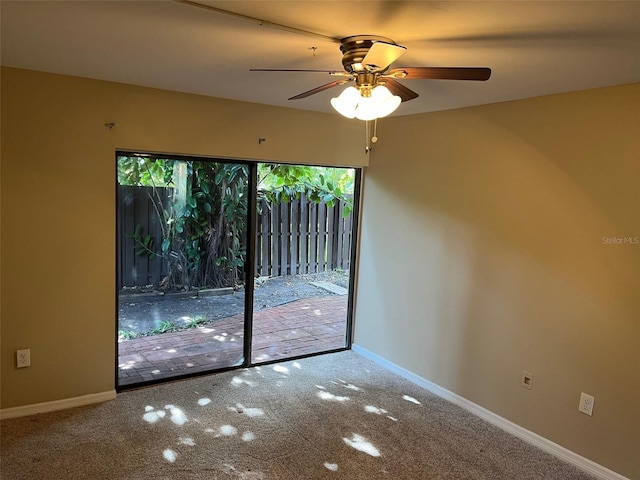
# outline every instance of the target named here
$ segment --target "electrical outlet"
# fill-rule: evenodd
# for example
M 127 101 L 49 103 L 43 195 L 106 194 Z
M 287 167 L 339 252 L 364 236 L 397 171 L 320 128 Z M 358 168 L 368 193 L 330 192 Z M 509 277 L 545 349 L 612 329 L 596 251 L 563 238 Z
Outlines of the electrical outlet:
M 16 367 L 19 368 L 29 367 L 30 365 L 30 349 L 22 349 L 16 351 Z
M 532 386 L 533 374 L 526 371 L 523 371 L 522 380 L 522 386 L 530 390 L 532 389 Z
M 580 401 L 578 410 L 582 413 L 587 415 L 592 416 L 593 412 L 594 402 L 594 397 L 585 393 L 581 393 Z

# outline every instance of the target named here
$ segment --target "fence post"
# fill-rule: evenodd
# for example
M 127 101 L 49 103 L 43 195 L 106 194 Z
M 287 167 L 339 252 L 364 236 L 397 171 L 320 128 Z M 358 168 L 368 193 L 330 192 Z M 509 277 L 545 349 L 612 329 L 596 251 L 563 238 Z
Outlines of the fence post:
M 290 224 L 291 228 L 290 233 L 290 271 L 291 275 L 295 275 L 299 273 L 299 263 L 298 254 L 299 236 L 300 214 L 300 205 L 301 199 L 297 198 L 291 200 L 291 209 Z
M 300 273 L 307 273 L 309 270 L 309 233 L 308 235 L 309 227 L 309 203 L 304 194 L 300 198 L 301 207 L 300 224 L 300 250 L 299 254 L 300 258 Z
M 280 271 L 279 267 L 280 265 L 279 247 L 280 241 L 280 216 L 279 214 L 280 210 L 278 206 L 274 206 L 270 209 L 271 215 L 271 242 L 270 246 L 271 256 L 271 276 L 280 276 Z
M 319 204 L 313 203 L 309 203 L 309 211 L 310 209 L 309 218 L 309 266 L 308 273 L 317 273 L 317 263 L 318 253 L 317 249 L 318 231 L 318 214 Z
M 289 273 L 290 257 L 290 243 L 289 212 L 290 202 L 280 202 L 280 252 L 281 250 L 280 259 L 280 275 L 286 275 Z

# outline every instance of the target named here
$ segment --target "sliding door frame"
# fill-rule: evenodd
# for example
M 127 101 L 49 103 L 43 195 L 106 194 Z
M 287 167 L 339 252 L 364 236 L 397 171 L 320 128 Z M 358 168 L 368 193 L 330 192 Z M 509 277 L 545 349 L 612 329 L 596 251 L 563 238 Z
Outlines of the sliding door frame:
M 306 166 L 319 166 L 333 168 L 353 168 L 355 173 L 353 204 L 353 215 L 349 273 L 349 288 L 347 304 L 347 315 L 344 347 L 280 359 L 256 363 L 252 363 L 253 318 L 255 255 L 257 223 L 257 169 L 259 163 L 278 163 L 253 160 L 213 157 L 150 153 L 127 150 L 116 150 L 115 155 L 115 190 L 116 206 L 119 199 L 117 176 L 118 172 L 118 156 L 136 156 L 153 159 L 169 159 L 183 161 L 197 161 L 246 165 L 248 169 L 248 201 L 245 233 L 247 240 L 246 244 L 247 254 L 243 269 L 245 282 L 243 352 L 243 360 L 241 364 L 209 370 L 194 372 L 127 385 L 119 385 L 118 307 L 119 303 L 119 293 L 116 285 L 115 292 L 115 328 L 114 337 L 116 342 L 114 367 L 114 379 L 115 389 L 118 393 L 143 387 L 250 367 L 256 365 L 266 365 L 343 351 L 351 349 L 353 336 L 353 316 L 356 279 L 356 270 L 362 175 L 362 167 L 336 167 L 329 165 L 314 165 L 300 164 Z M 116 211 L 115 246 L 115 259 L 119 258 L 120 248 L 120 231 L 118 215 Z M 116 261 L 116 284 L 119 277 L 120 264 Z

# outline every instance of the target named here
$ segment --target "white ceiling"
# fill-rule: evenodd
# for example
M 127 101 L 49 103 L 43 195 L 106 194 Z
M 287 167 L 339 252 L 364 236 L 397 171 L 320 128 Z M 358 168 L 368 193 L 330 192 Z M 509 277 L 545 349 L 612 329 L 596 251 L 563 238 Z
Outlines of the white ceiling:
M 336 38 L 369 33 L 390 38 L 409 49 L 393 66 L 491 66 L 492 78 L 486 82 L 427 80 L 405 80 L 401 82 L 420 94 L 419 98 L 402 104 L 395 115 L 414 114 L 592 88 L 640 82 L 640 1 L 298 1 L 199 1 L 204 4 L 270 22 L 282 24 Z M 281 73 L 249 72 L 250 68 L 342 69 L 339 44 L 326 39 L 293 33 L 245 19 L 171 1 L 1 1 L 1 65 L 79 76 L 272 105 L 331 113 L 329 99 L 342 91 L 340 86 L 300 100 L 290 101 L 286 98 L 336 79 L 322 73 Z

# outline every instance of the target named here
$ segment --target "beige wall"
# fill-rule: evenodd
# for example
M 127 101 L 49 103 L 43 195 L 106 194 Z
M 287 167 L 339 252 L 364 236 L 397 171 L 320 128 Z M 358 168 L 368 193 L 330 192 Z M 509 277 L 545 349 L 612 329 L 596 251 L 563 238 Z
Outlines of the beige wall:
M 114 389 L 115 351 L 115 152 L 116 148 L 237 158 L 356 166 L 366 164 L 360 125 L 328 115 L 263 106 L 63 76 L 10 69 L 2 69 L 2 333 L 1 370 L 2 383 L 1 408 L 6 408 L 108 391 Z M 19 348 L 31 348 L 32 367 L 18 370 L 14 365 L 14 351 Z M 103 125 L 107 122 L 117 122 L 112 132 Z M 267 139 L 260 146 L 258 138 Z
M 640 237 L 640 84 L 394 119 L 379 126 L 381 140 L 373 151 L 365 176 L 355 343 L 515 423 L 630 478 L 639 479 L 640 411 L 640 244 L 603 245 L 603 237 Z M 593 418 L 576 411 L 581 391 L 596 397 Z M 520 387 L 522 370 L 534 373 L 532 391 Z

